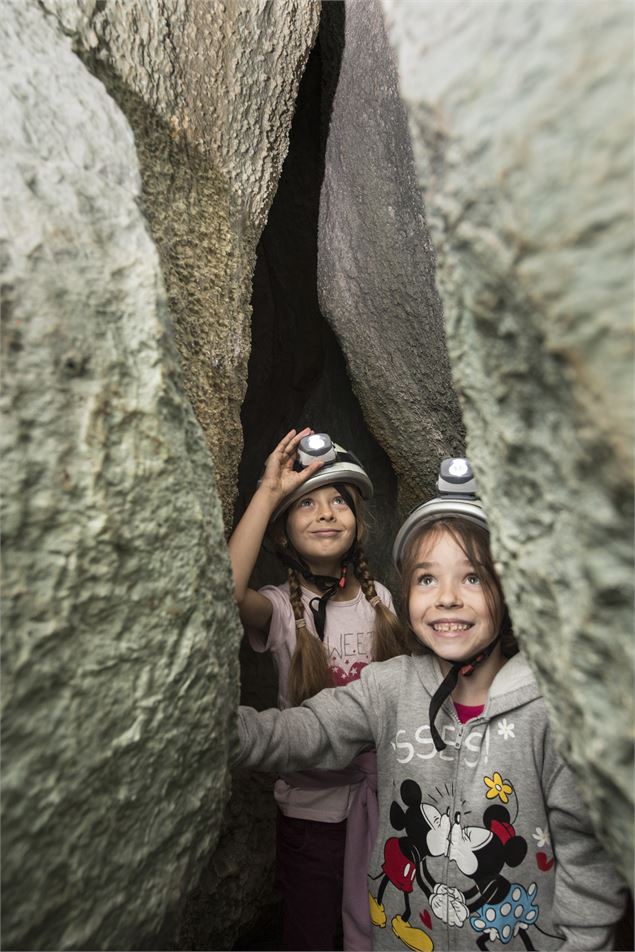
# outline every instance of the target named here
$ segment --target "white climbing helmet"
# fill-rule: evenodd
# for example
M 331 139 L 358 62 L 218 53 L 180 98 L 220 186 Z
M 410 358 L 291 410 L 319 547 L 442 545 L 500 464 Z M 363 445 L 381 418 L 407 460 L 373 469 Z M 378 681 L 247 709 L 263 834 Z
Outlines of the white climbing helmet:
M 460 516 L 488 530 L 487 518 L 481 504 L 478 500 L 476 483 L 470 462 L 465 458 L 447 458 L 441 461 L 437 486 L 439 496 L 414 508 L 407 517 L 398 532 L 393 547 L 393 562 L 400 571 L 405 549 L 413 533 L 424 524 L 451 516 Z
M 373 485 L 357 457 L 332 441 L 327 433 L 315 433 L 301 439 L 298 448 L 298 457 L 294 465 L 295 470 L 300 471 L 316 459 L 322 459 L 326 462 L 323 467 L 291 493 L 287 495 L 272 515 L 270 522 L 274 522 L 299 498 L 323 486 L 342 483 L 355 486 L 359 491 L 363 499 L 370 499 L 373 494 Z

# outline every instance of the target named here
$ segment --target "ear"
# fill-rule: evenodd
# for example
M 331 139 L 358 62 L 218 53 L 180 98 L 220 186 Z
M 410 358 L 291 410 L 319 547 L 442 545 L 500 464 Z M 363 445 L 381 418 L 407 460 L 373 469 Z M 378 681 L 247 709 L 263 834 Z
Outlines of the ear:
M 421 789 L 417 783 L 410 779 L 406 779 L 402 784 L 400 790 L 401 798 L 407 806 L 417 806 L 421 805 L 422 795 Z
M 524 859 L 527 852 L 527 844 L 524 838 L 519 836 L 514 836 L 505 845 L 505 862 L 511 867 L 517 867 Z
M 390 822 L 393 828 L 397 830 L 403 830 L 405 827 L 406 816 L 400 805 L 393 801 L 390 810 Z
M 284 526 L 280 526 L 272 535 L 275 546 L 283 550 L 289 550 L 293 556 L 294 551 L 288 536 L 286 533 Z
M 495 804 L 486 809 L 483 815 L 483 823 L 488 829 L 491 825 L 492 821 L 496 820 L 500 822 L 509 822 L 510 815 L 507 809 L 501 805 Z

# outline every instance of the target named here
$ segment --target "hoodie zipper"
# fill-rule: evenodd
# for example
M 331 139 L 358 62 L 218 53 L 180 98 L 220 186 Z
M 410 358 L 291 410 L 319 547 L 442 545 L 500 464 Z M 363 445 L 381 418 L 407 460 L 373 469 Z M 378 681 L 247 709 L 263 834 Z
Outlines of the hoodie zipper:
M 457 753 L 454 759 L 454 765 L 452 789 L 452 800 L 450 822 L 450 836 L 457 809 L 458 780 L 460 761 L 460 755 L 462 744 L 465 725 L 460 722 L 452 704 L 451 716 L 455 723 L 456 729 L 455 740 L 447 746 L 453 746 Z M 445 874 L 445 882 L 449 884 L 450 879 L 450 842 L 448 842 L 448 849 L 446 857 Z M 446 949 L 451 950 L 451 944 L 449 917 L 446 915 Z
M 454 762 L 452 792 L 452 810 L 450 821 L 452 827 L 456 813 L 461 811 L 457 809 L 458 805 L 458 779 L 460 767 L 461 753 L 464 736 L 468 727 L 471 729 L 478 724 L 484 724 L 486 730 L 490 718 L 486 718 L 482 714 L 462 724 L 452 703 L 450 714 L 456 728 L 455 740 L 447 743 L 448 747 L 453 747 L 457 752 Z M 445 882 L 450 883 L 450 870 L 449 843 L 445 866 Z M 451 951 L 450 926 L 446 921 L 446 948 Z

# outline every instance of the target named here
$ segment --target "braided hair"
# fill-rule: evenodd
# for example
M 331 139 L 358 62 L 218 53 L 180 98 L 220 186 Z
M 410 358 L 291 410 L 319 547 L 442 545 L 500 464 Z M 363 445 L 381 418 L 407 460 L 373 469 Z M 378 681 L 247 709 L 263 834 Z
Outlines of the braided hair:
M 354 559 L 354 568 L 355 574 L 360 583 L 364 596 L 375 610 L 375 622 L 371 654 L 374 661 L 383 661 L 405 652 L 405 635 L 403 627 L 394 613 L 382 602 L 377 593 L 373 578 L 371 577 L 365 553 L 360 542 L 358 543 Z
M 326 647 L 307 627 L 301 589 L 302 577 L 296 569 L 288 568 L 289 591 L 296 627 L 296 645 L 291 661 L 289 675 L 289 696 L 292 703 L 298 705 L 324 688 L 333 686 Z M 353 569 L 366 599 L 375 611 L 375 619 L 371 655 L 373 661 L 382 661 L 407 652 L 404 627 L 395 614 L 381 600 L 377 593 L 374 580 L 370 572 L 366 556 L 359 538 L 365 531 L 361 495 L 351 486 L 355 498 L 358 539 L 353 560 Z M 278 545 L 282 545 L 279 537 Z
M 289 674 L 289 694 L 291 702 L 295 705 L 301 704 L 303 700 L 313 696 L 324 688 L 334 686 L 330 674 L 326 649 L 322 641 L 311 633 L 306 624 L 301 593 L 301 576 L 296 570 L 289 568 L 288 575 L 290 599 L 296 624 L 296 646 L 291 659 Z

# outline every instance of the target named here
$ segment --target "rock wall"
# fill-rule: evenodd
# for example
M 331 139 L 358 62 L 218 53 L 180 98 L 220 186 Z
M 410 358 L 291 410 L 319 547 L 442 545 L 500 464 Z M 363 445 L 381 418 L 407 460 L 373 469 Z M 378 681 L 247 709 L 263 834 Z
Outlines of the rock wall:
M 377 0 L 325 4 L 320 32 L 323 62 L 323 104 L 326 139 L 319 219 L 318 286 L 320 306 L 336 334 L 346 358 L 349 374 L 369 428 L 388 454 L 398 478 L 402 514 L 435 489 L 439 458 L 464 452 L 464 430 L 457 399 L 453 389 L 444 332 L 442 310 L 435 283 L 435 262 L 417 184 L 405 110 L 400 98 L 393 54 L 387 39 L 380 5 Z
M 242 446 L 240 412 L 246 388 L 250 343 L 251 285 L 257 244 L 269 210 L 288 145 L 288 134 L 299 82 L 318 27 L 320 4 L 291 0 L 259 0 L 255 2 L 211 0 L 148 2 L 142 0 L 111 0 L 105 4 L 90 0 L 44 0 L 44 5 L 56 13 L 87 65 L 103 82 L 132 125 L 141 169 L 144 211 L 160 256 L 186 389 L 213 456 L 226 526 L 230 527 Z
M 631 3 L 458 2 L 384 3 L 383 8 L 398 63 L 401 95 L 408 112 L 418 176 L 436 253 L 454 381 L 461 398 L 471 455 L 493 528 L 493 542 L 520 640 L 542 684 L 563 753 L 575 769 L 601 837 L 632 882 L 633 806 L 632 738 L 633 698 L 632 316 L 633 312 L 633 39 Z
M 227 758 L 236 699 L 238 630 L 211 460 L 179 380 L 158 259 L 138 207 L 140 181 L 131 130 L 102 87 L 71 52 L 70 44 L 36 5 L 22 2 L 6 6 L 1 29 L 10 82 L 3 90 L 3 325 L 4 634 L 2 644 L 3 764 L 3 944 L 11 949 L 126 948 L 140 930 L 152 930 L 190 884 L 215 841 L 228 791 Z
M 157 948 L 178 930 L 183 899 L 199 880 L 219 836 L 229 789 L 227 764 L 237 700 L 239 623 L 233 602 L 221 504 L 231 513 L 240 445 L 239 410 L 245 385 L 251 271 L 257 242 L 284 155 L 297 82 L 317 26 L 320 6 L 281 1 L 270 4 L 103 4 L 94 0 L 8 0 L 0 26 L 3 49 L 2 201 L 3 432 L 4 622 L 2 653 L 3 753 L 3 947 L 16 949 Z M 215 883 L 236 872 L 218 866 Z M 92 75 L 73 51 L 78 51 L 103 82 Z M 128 111 L 129 124 L 112 96 Z M 231 944 L 233 921 L 223 940 Z

